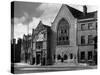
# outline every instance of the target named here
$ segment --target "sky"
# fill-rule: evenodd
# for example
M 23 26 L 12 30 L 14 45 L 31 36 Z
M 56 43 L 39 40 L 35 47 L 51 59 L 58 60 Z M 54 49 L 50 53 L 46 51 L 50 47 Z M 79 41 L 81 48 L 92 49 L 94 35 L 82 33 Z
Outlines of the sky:
M 43 23 L 44 24 L 51 26 L 51 24 L 55 18 L 58 12 L 62 5 L 63 4 L 44 3 L 38 3 L 34 2 L 36 3 L 30 2 L 20 2 L 18 1 L 14 3 L 14 16 L 11 20 L 15 22 L 12 24 L 11 23 L 12 27 L 14 27 L 14 36 L 11 36 L 11 38 L 17 38 L 15 39 L 22 38 L 23 38 L 23 35 L 29 33 L 31 34 L 32 33 L 32 29 L 35 28 L 36 28 L 36 27 L 40 21 L 40 19 Z M 87 11 L 89 12 L 96 11 L 97 9 L 97 7 L 91 6 L 87 6 Z M 83 9 L 82 5 L 70 5 L 68 6 L 72 6 L 72 7 L 77 9 L 81 11 L 83 11 Z M 28 28 L 29 25 L 29 30 Z M 13 35 L 13 32 L 11 32 L 12 33 Z

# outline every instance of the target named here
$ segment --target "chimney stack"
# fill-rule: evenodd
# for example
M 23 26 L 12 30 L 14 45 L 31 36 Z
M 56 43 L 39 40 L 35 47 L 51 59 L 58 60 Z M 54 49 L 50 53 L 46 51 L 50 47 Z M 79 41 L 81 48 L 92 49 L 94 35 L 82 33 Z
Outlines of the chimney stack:
M 83 9 L 84 16 L 86 16 L 87 12 L 87 6 L 85 5 L 84 4 Z

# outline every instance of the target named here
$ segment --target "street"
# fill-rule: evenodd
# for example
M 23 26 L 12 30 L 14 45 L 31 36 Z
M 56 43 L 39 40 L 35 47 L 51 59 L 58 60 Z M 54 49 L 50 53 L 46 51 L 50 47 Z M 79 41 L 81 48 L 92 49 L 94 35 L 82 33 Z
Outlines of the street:
M 24 66 L 26 65 L 20 66 L 22 65 L 18 66 L 15 66 L 14 68 L 14 72 L 15 74 L 24 73 L 33 73 L 42 72 L 46 72 L 59 71 L 66 71 L 79 70 L 91 69 L 95 69 L 98 67 L 96 66 L 92 66 L 78 65 L 73 65 L 69 66 L 71 65 L 64 65 L 66 64 L 63 65 L 59 66 L 61 65 L 57 66 L 59 65 L 45 66 L 40 66 L 28 65 Z

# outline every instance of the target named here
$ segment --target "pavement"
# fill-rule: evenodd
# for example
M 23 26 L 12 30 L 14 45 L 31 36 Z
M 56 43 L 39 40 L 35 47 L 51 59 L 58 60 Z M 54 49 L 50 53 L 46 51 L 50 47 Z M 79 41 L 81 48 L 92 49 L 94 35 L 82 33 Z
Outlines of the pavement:
M 42 66 L 30 65 L 26 63 L 14 63 L 14 71 L 16 74 L 23 73 L 28 73 L 41 72 L 46 72 L 50 71 L 48 72 L 53 71 L 67 71 L 78 70 L 91 69 L 97 69 L 97 66 L 90 66 L 86 64 L 80 64 L 66 63 L 68 64 L 64 63 L 61 63 L 48 66 Z

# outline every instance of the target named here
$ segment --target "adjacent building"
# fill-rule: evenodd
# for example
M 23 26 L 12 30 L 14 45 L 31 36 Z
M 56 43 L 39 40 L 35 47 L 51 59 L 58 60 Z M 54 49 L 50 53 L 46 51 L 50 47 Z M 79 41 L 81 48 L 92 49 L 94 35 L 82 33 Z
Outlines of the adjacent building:
M 92 62 L 92 64 L 96 62 L 95 61 L 97 58 L 96 54 L 97 56 L 97 48 L 96 50 L 94 43 L 95 45 L 95 39 L 97 36 L 97 11 L 88 13 L 87 11 L 87 7 L 85 5 L 84 8 L 84 16 L 79 19 L 78 18 L 77 31 L 77 40 L 78 48 L 78 52 L 79 56 L 78 54 L 79 61 L 78 59 L 79 63 L 87 63 L 91 64 Z
M 37 29 L 33 29 L 32 38 L 32 49 L 33 57 L 32 55 L 33 59 L 32 61 L 34 65 L 47 65 L 51 64 L 52 60 L 51 59 L 51 53 L 50 44 L 51 40 L 50 42 L 51 33 L 51 29 L 50 26 L 44 25 L 40 20 L 40 22 L 36 28 Z
M 22 45 L 21 43 L 22 47 L 21 45 L 21 56 L 20 54 L 21 58 L 21 62 L 25 62 L 28 63 L 29 61 L 30 53 L 32 52 L 30 52 L 32 47 L 31 46 L 32 36 L 30 35 L 23 35 Z
M 22 61 L 21 60 L 21 49 L 22 45 L 21 47 L 22 39 L 19 38 L 17 41 L 17 42 L 16 44 L 16 39 L 12 39 L 11 44 L 11 62 L 14 63 Z

